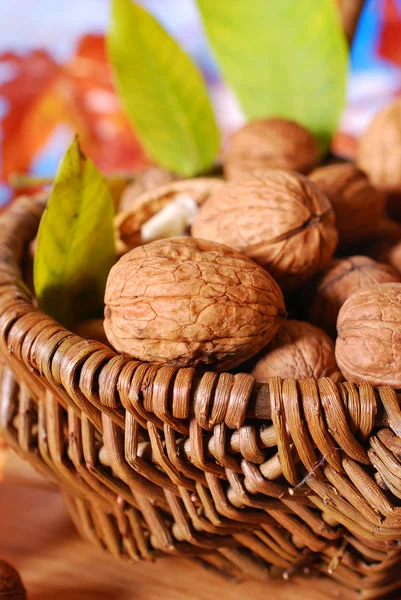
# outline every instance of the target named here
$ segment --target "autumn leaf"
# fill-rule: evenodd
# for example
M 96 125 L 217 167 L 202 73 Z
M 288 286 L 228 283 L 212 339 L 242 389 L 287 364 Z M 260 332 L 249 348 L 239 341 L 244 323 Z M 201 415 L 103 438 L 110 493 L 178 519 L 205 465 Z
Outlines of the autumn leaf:
M 113 90 L 110 69 L 106 58 L 104 36 L 87 35 L 81 40 L 75 56 L 66 64 L 57 64 L 46 51 L 36 51 L 22 57 L 8 53 L 0 56 L 0 68 L 10 74 L 10 78 L 0 85 L 0 95 L 5 99 L 8 109 L 3 121 L 1 180 L 7 181 L 11 173 L 28 171 L 35 156 L 45 145 L 58 125 L 63 124 L 78 132 L 84 152 L 91 157 L 102 172 L 135 171 L 151 164 L 144 152 L 124 114 Z
M 379 40 L 378 49 L 379 56 L 394 64 L 399 67 L 401 66 L 401 46 L 400 42 L 401 32 L 401 11 L 395 0 L 384 0 L 384 2 L 381 6 L 382 10 L 382 27 Z
M 104 37 L 88 35 L 83 38 L 78 46 L 76 56 L 66 67 L 70 84 L 62 90 L 68 112 L 68 118 L 74 130 L 79 133 L 81 147 L 86 154 L 91 157 L 103 173 L 115 173 L 119 171 L 137 171 L 152 164 L 142 148 L 127 118 L 122 110 L 120 102 L 115 93 L 111 77 L 111 71 L 106 54 Z
M 0 94 L 9 104 L 9 108 L 2 122 L 3 138 L 1 151 L 2 157 L 2 179 L 6 180 L 11 172 L 27 170 L 32 161 L 38 148 L 42 147 L 59 121 L 63 118 L 58 97 L 52 97 L 52 90 L 54 83 L 60 72 L 60 68 L 45 51 L 37 51 L 32 53 L 27 57 L 19 57 L 8 53 L 0 56 L 0 63 L 3 69 L 11 73 L 11 79 L 0 85 Z

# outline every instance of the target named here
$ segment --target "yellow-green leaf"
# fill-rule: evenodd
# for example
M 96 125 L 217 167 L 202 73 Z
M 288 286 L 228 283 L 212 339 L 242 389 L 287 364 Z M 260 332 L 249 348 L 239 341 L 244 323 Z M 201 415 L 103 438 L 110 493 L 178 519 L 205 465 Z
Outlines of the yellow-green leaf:
M 335 130 L 344 106 L 348 63 L 347 44 L 342 30 L 336 0 L 197 0 L 209 40 L 219 62 L 224 76 L 234 89 L 246 114 L 250 119 L 267 116 L 279 116 L 297 121 L 315 134 L 322 148 L 326 148 Z
M 66 326 L 70 326 L 77 320 L 101 315 L 103 308 L 104 291 L 108 273 L 115 260 L 114 233 L 113 224 L 114 208 L 108 187 L 95 165 L 81 153 L 77 139 L 75 139 L 61 162 L 53 186 L 50 198 L 40 223 L 34 265 L 34 284 L 39 306 L 42 310 Z
M 213 164 L 219 147 L 219 136 L 213 112 L 204 82 L 198 69 L 190 58 L 147 11 L 130 0 L 112 0 L 112 22 L 108 37 L 108 52 L 113 67 L 118 94 L 136 133 L 150 156 L 165 168 L 186 176 L 202 172 Z

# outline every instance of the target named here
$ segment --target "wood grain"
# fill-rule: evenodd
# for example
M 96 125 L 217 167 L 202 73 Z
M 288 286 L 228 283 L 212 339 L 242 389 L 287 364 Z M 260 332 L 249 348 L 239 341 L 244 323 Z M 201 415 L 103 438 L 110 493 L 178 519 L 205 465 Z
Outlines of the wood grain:
M 276 600 L 350 600 L 355 597 L 336 583 L 323 578 L 283 580 L 275 580 L 270 583 L 244 582 L 237 584 L 227 580 L 204 568 L 184 560 L 164 559 L 155 564 L 142 563 L 135 565 L 120 563 L 80 540 L 72 526 L 59 493 L 44 480 L 18 459 L 12 456 L 6 468 L 4 483 L 0 487 L 0 557 L 14 565 L 19 571 L 28 592 L 28 600 L 87 600 L 92 597 L 98 600 L 189 600 L 213 600 L 223 598 L 227 600 L 265 600 L 270 597 Z

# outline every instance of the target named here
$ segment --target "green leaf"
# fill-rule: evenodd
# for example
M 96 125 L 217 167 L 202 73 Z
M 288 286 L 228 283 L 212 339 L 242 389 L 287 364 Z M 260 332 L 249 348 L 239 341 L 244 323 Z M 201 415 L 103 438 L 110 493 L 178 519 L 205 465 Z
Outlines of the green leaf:
M 113 0 L 111 28 L 108 35 L 108 52 L 113 67 L 118 94 L 136 133 L 150 156 L 165 168 L 187 177 L 205 170 L 213 164 L 219 147 L 219 136 L 213 112 L 204 82 L 198 69 L 190 58 L 147 11 L 130 0 Z
M 42 310 L 66 326 L 71 326 L 76 320 L 100 316 L 103 310 L 104 291 L 108 273 L 115 260 L 114 231 L 113 224 L 114 208 L 108 187 L 95 165 L 82 154 L 76 138 L 68 150 L 59 167 L 48 204 L 41 220 L 38 234 L 34 265 L 34 284 L 39 306 Z
M 275 116 L 291 119 L 303 125 L 316 135 L 322 149 L 326 148 L 337 126 L 345 101 L 348 56 L 347 45 L 341 25 L 335 0 L 197 0 L 208 37 L 227 81 L 233 87 L 248 118 Z

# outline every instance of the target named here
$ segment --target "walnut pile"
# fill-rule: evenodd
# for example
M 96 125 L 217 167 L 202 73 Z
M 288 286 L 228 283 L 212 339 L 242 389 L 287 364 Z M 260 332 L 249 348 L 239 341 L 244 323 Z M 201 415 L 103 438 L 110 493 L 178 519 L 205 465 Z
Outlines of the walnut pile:
M 343 374 L 349 380 L 355 382 L 366 382 L 376 386 L 387 385 L 397 388 L 401 388 L 401 283 L 387 283 L 361 290 L 352 295 L 345 303 L 340 311 L 337 324 L 338 334 L 336 342 L 336 357 L 337 363 Z
M 334 260 L 320 276 L 312 295 L 313 300 L 309 312 L 310 321 L 322 328 L 335 338 L 337 317 L 341 307 L 348 298 L 356 291 L 377 284 L 391 282 L 401 282 L 400 276 L 389 264 L 379 263 L 365 256 L 355 256 L 340 260 Z
M 318 168 L 310 174 L 310 179 L 315 183 L 326 193 L 332 204 L 336 219 L 336 225 L 341 243 L 347 244 L 359 242 L 373 236 L 377 231 L 379 222 L 385 211 L 385 195 L 372 186 L 365 174 L 351 163 L 345 164 L 336 164 Z
M 176 177 L 158 168 L 150 169 L 126 190 L 115 219 L 117 250 L 121 257 L 110 272 L 106 288 L 104 321 L 95 320 L 76 324 L 74 331 L 86 338 L 107 343 L 118 352 L 144 362 L 219 371 L 242 369 L 262 383 L 273 377 L 290 378 L 327 378 L 401 386 L 401 223 L 391 216 L 393 198 L 401 194 L 401 99 L 378 115 L 360 142 L 357 164 L 334 156 L 319 157 L 315 138 L 296 123 L 276 118 L 259 119 L 248 124 L 233 135 L 223 161 L 224 176 L 168 181 Z
M 258 382 L 268 382 L 269 378 L 275 377 L 300 379 L 305 378 L 315 378 L 328 377 L 336 381 L 340 380 L 342 376 L 336 364 L 334 350 L 334 342 L 324 331 L 306 322 L 292 320 L 288 320 L 281 327 L 274 339 L 261 354 L 257 356 L 257 361 L 251 372 Z
M 268 119 L 259 119 L 248 123 L 232 136 L 228 149 L 224 157 L 224 173 L 228 179 L 237 181 L 251 177 L 255 171 L 268 168 L 288 169 L 308 174 L 318 163 L 319 159 L 318 147 L 315 139 L 306 129 L 294 122 L 278 118 L 270 118 Z
M 107 283 L 105 298 L 105 332 L 113 347 L 119 351 L 144 361 L 185 366 L 210 365 L 219 369 L 232 368 L 254 355 L 272 339 L 286 315 L 283 297 L 280 289 L 271 276 L 262 268 L 233 250 L 212 242 L 186 237 L 179 237 L 154 242 L 132 250 L 123 256 L 111 270 Z
M 325 267 L 331 259 L 337 244 L 338 236 L 334 223 L 335 218 L 331 204 L 326 195 L 314 184 L 305 177 L 293 172 L 270 169 L 249 180 L 229 183 L 219 188 L 211 194 L 199 211 L 192 228 L 192 234 L 196 237 L 220 242 L 241 252 L 265 268 L 285 291 L 294 289 Z

